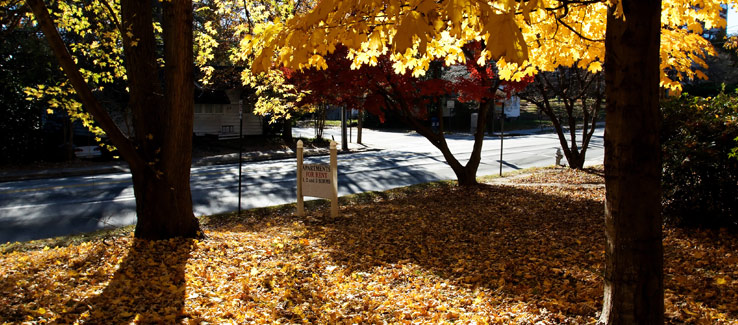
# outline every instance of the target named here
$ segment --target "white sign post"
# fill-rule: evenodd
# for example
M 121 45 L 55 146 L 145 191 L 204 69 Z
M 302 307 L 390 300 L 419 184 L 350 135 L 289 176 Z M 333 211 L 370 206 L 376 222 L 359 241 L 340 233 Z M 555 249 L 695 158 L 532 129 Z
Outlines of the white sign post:
M 335 142 L 331 140 L 330 147 L 330 164 L 303 164 L 303 143 L 300 139 L 297 143 L 297 216 L 305 216 L 304 205 L 304 196 L 324 198 L 331 200 L 331 217 L 338 217 L 337 184 L 337 151 Z

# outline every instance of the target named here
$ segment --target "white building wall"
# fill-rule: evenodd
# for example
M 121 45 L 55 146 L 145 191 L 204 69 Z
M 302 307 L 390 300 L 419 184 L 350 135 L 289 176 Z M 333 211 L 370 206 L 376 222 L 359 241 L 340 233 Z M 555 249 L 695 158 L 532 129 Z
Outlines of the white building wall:
M 216 135 L 220 138 L 227 138 L 238 137 L 239 131 L 239 112 L 238 114 L 239 105 L 227 104 L 195 104 L 194 123 L 194 132 L 196 136 L 212 135 Z M 262 122 L 262 118 L 250 112 L 244 112 L 243 119 L 243 135 L 260 135 L 263 133 Z

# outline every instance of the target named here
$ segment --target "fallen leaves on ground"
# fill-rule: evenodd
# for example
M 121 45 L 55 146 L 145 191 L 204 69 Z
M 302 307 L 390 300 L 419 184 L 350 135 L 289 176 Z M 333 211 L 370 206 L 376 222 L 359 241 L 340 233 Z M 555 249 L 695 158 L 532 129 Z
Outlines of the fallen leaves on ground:
M 62 247 L 1 253 L 0 258 L 0 323 L 188 323 L 256 323 L 379 324 L 383 323 L 540 324 L 594 324 L 601 308 L 604 255 L 603 205 L 604 189 L 583 186 L 580 178 L 543 171 L 546 176 L 532 175 L 536 182 L 561 183 L 570 185 L 536 187 L 484 185 L 467 189 L 442 184 L 375 197 L 371 202 L 361 202 L 342 207 L 339 218 L 331 218 L 322 210 L 300 219 L 281 209 L 239 217 L 208 218 L 205 240 L 142 241 L 125 236 Z M 666 228 L 665 233 L 665 297 L 668 323 L 738 324 L 738 236 L 727 231 L 702 231 Z
M 584 184 L 604 184 L 604 169 L 600 166 L 576 170 L 577 169 L 563 168 L 548 168 L 539 170 L 529 175 L 525 175 L 511 179 L 511 183 L 524 184 L 529 183 L 554 184 L 583 185 Z

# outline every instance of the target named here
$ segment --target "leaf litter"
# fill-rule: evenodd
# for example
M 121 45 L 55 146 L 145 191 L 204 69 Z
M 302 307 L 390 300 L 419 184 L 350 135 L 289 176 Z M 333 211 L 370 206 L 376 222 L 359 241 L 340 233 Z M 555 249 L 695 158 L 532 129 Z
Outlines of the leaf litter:
M 10 251 L 0 254 L 0 323 L 48 323 L 61 324 L 132 323 L 236 324 L 291 323 L 326 324 L 410 324 L 433 323 L 488 324 L 587 324 L 596 322 L 601 306 L 604 259 L 603 188 L 587 187 L 596 177 L 575 171 L 543 169 L 505 185 L 483 185 L 464 189 L 444 183 L 391 191 L 341 206 L 340 217 L 330 218 L 326 209 L 320 209 L 303 218 L 293 216 L 291 208 L 251 211 L 245 215 L 203 218 L 206 240 L 175 239 L 164 241 L 142 241 L 127 235 L 61 247 Z M 738 324 L 738 236 L 730 231 L 665 228 L 665 299 L 668 324 Z M 556 183 L 562 186 L 519 186 L 520 179 L 536 183 Z

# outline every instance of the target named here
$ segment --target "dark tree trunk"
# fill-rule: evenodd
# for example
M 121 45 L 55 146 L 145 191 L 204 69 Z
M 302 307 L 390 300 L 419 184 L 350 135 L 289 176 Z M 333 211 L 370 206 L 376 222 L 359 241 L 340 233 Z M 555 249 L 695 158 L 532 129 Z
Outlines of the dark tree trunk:
M 363 110 L 359 110 L 358 113 L 357 132 L 357 144 L 362 144 L 362 138 L 363 122 L 364 114 Z
M 473 186 L 478 184 L 476 176 L 481 159 L 481 153 L 483 145 L 487 116 L 488 112 L 491 110 L 494 99 L 488 99 L 480 103 L 477 125 L 473 147 L 469 160 L 466 165 L 462 165 L 449 149 L 443 133 L 443 127 L 440 128 L 440 132 L 436 133 L 417 119 L 412 117 L 402 116 L 404 122 L 413 127 L 414 130 L 425 137 L 437 148 L 441 151 L 446 161 L 455 173 L 457 180 L 459 186 Z M 497 89 L 496 85 L 493 89 Z
M 291 144 L 293 142 L 292 131 L 292 124 L 291 120 L 285 119 L 283 121 L 281 134 L 282 138 L 287 144 Z
M 659 105 L 659 69 L 660 1 L 630 1 L 622 1 L 626 20 L 615 18 L 611 7 L 608 17 L 606 40 L 606 113 L 605 154 L 606 194 L 605 215 L 607 240 L 606 253 L 604 302 L 600 322 L 606 324 L 662 324 L 664 319 L 662 223 L 660 211 L 660 179 L 661 171 L 659 137 L 660 120 Z
M 190 0 L 171 0 L 163 3 L 164 81 L 162 85 L 156 60 L 156 45 L 152 27 L 152 3 L 146 0 L 125 0 L 121 2 L 123 20 L 130 25 L 134 35 L 139 35 L 135 46 L 124 40 L 130 86 L 130 106 L 133 112 L 139 152 L 147 163 L 143 165 L 131 164 L 137 205 L 137 224 L 135 234 L 137 238 L 158 239 L 177 237 L 195 237 L 199 231 L 199 224 L 193 213 L 191 194 L 189 183 L 192 146 L 194 91 L 192 59 L 193 55 L 192 32 L 192 5 Z
M 585 157 L 581 152 L 577 151 L 569 151 L 567 156 L 566 154 L 566 158 L 569 165 L 569 168 L 574 169 L 581 169 L 584 167 Z
M 457 180 L 459 186 L 473 186 L 478 185 L 476 178 L 476 169 L 469 168 L 465 166 L 464 167 L 455 169 L 454 170 Z
M 136 238 L 159 239 L 178 237 L 194 237 L 199 235 L 199 224 L 192 211 L 192 202 L 189 182 L 192 146 L 193 112 L 194 101 L 192 23 L 192 0 L 172 0 L 163 3 L 164 77 L 162 82 L 157 55 L 157 46 L 153 28 L 153 2 L 146 0 L 121 0 L 122 23 L 117 26 L 127 28 L 122 32 L 130 97 L 128 105 L 132 111 L 135 133 L 135 139 L 127 138 L 94 96 L 64 44 L 42 0 L 28 0 L 29 4 L 63 69 L 85 107 L 128 163 L 132 171 L 138 218 L 135 234 Z
M 183 237 L 194 238 L 199 236 L 199 224 L 192 211 L 192 203 L 189 183 L 189 179 L 186 180 L 187 184 L 182 184 L 183 179 L 179 178 L 168 180 L 161 176 L 157 176 L 153 170 L 147 167 L 131 168 L 133 178 L 134 190 L 136 201 L 137 220 L 134 237 L 148 239 L 164 239 L 176 237 Z

